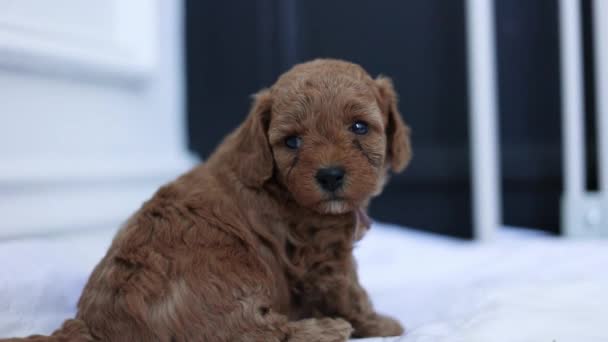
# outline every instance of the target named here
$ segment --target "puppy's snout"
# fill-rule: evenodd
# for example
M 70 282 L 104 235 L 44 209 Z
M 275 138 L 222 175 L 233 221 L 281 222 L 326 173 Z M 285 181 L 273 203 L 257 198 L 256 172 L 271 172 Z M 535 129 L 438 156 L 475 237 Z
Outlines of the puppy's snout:
M 330 167 L 319 169 L 315 176 L 318 183 L 324 190 L 331 192 L 338 190 L 342 186 L 344 181 L 345 173 L 344 169 L 339 167 Z

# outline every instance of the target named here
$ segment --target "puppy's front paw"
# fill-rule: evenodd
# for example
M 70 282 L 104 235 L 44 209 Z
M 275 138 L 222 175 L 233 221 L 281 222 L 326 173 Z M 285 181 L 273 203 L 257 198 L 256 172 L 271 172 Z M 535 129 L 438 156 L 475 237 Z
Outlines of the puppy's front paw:
M 331 318 L 323 318 L 317 320 L 320 327 L 324 332 L 324 334 L 331 335 L 340 340 L 343 338 L 347 338 L 352 334 L 353 329 L 350 323 L 345 320 L 338 318 L 333 319 Z
M 377 314 L 372 317 L 363 321 L 355 326 L 355 330 L 352 336 L 361 337 L 375 337 L 398 336 L 403 335 L 405 331 L 402 325 L 396 320 L 390 317 L 378 314 Z
M 307 342 L 311 341 L 320 342 L 346 342 L 350 336 L 353 329 L 350 323 L 340 318 L 324 318 L 318 319 L 312 318 L 289 323 L 291 329 L 290 342 Z

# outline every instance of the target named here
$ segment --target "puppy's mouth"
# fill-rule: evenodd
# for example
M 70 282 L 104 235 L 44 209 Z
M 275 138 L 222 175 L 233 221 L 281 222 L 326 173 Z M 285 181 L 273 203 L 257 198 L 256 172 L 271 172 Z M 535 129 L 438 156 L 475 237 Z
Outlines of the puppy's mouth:
M 342 214 L 351 211 L 352 207 L 348 201 L 341 197 L 335 196 L 329 199 L 321 201 L 318 205 L 319 210 L 324 213 L 329 214 Z

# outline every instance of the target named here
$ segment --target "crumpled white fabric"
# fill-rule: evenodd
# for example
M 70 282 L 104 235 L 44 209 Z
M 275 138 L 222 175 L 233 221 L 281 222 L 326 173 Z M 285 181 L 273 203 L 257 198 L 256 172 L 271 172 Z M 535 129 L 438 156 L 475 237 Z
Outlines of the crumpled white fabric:
M 500 231 L 494 242 L 481 243 L 458 241 L 410 231 L 404 232 L 396 227 L 382 226 L 373 228 L 356 252 L 359 259 L 362 282 L 366 285 L 378 309 L 396 316 L 409 328 L 406 336 L 392 339 L 369 339 L 365 341 L 434 342 L 497 342 L 580 341 L 593 342 L 608 341 L 608 240 L 570 240 L 519 229 L 507 229 Z
M 360 279 L 368 290 L 378 311 L 398 317 L 409 330 L 404 337 L 365 339 L 359 341 L 410 342 L 496 342 L 578 341 L 593 342 L 608 341 L 608 240 L 585 241 L 564 239 L 519 229 L 502 230 L 493 242 L 483 243 L 462 241 L 376 223 L 354 251 L 359 261 Z M 0 242 L 0 337 L 21 336 L 37 333 L 49 333 L 59 326 L 64 319 L 73 316 L 79 294 L 91 270 L 104 254 L 113 236 L 112 230 L 71 235 Z

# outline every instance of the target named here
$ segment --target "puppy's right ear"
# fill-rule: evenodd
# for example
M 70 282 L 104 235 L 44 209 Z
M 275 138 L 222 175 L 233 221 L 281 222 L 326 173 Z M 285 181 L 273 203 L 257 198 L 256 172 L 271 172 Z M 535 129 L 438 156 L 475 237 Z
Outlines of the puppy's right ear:
M 261 187 L 272 175 L 274 165 L 273 158 L 267 135 L 269 121 L 272 104 L 272 98 L 269 90 L 264 89 L 253 96 L 254 100 L 252 107 L 248 116 L 244 123 L 238 129 L 235 136 L 239 157 L 236 161 L 236 171 L 239 178 L 245 185 L 252 187 Z
M 391 167 L 394 172 L 401 172 L 408 164 L 412 155 L 410 137 L 410 130 L 403 120 L 398 109 L 398 99 L 391 78 L 380 76 L 375 80 L 378 91 L 379 99 L 378 101 L 384 114 L 388 116 L 387 120 L 388 122 L 386 129 L 388 153 L 388 160 L 391 164 Z

